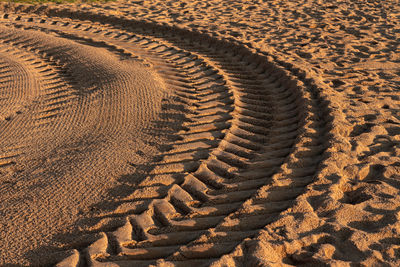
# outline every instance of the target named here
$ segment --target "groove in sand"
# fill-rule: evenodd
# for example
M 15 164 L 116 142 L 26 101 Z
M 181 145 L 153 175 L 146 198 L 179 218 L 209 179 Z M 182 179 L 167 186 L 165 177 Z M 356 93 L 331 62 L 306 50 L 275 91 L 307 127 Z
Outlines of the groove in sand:
M 211 264 L 232 251 L 246 239 L 255 237 L 261 229 L 278 218 L 280 213 L 291 207 L 296 198 L 304 192 L 307 185 L 312 182 L 326 144 L 326 120 L 323 116 L 326 111 L 319 96 L 275 66 L 267 63 L 264 57 L 253 54 L 242 47 L 212 39 L 206 39 L 199 34 L 163 27 L 131 22 L 127 30 L 120 29 L 119 25 L 103 25 L 97 22 L 95 17 L 87 17 L 92 22 L 48 17 L 6 14 L 1 22 L 17 29 L 0 31 L 1 39 L 9 46 L 34 52 L 34 56 L 49 64 L 48 79 L 39 79 L 45 86 L 43 103 L 34 120 L 46 124 L 60 134 L 71 129 L 62 114 L 68 114 L 69 124 L 91 125 L 87 113 L 98 112 L 96 118 L 104 118 L 104 123 L 90 130 L 91 134 L 103 130 L 118 140 L 119 128 L 130 120 L 128 111 L 118 109 L 138 106 L 127 93 L 102 90 L 88 84 L 86 88 L 79 88 L 80 66 L 74 61 L 61 61 L 76 53 L 89 55 L 81 64 L 99 72 L 97 79 L 104 79 L 114 88 L 123 89 L 133 79 L 129 64 L 115 71 L 116 65 L 103 63 L 103 59 L 86 63 L 97 55 L 77 44 L 106 47 L 114 53 L 151 68 L 160 78 L 160 83 L 174 92 L 178 98 L 186 115 L 182 128 L 176 134 L 177 139 L 169 144 L 170 149 L 161 155 L 145 178 L 138 182 L 123 206 L 101 219 L 106 221 L 119 219 L 122 223 L 110 230 L 103 230 L 99 221 L 98 239 L 86 248 L 79 247 L 57 266 L 102 265 L 114 263 L 120 266 L 144 266 L 168 261 L 176 265 L 197 264 Z M 104 93 L 117 106 L 108 106 L 100 92 Z M 102 107 L 101 111 L 88 109 L 94 103 Z M 66 105 L 77 100 L 73 110 Z M 118 111 L 121 115 L 108 117 Z M 116 78 L 111 81 L 106 80 L 111 76 Z M 121 19 L 120 24 L 128 23 Z M 144 95 L 148 100 L 153 97 Z

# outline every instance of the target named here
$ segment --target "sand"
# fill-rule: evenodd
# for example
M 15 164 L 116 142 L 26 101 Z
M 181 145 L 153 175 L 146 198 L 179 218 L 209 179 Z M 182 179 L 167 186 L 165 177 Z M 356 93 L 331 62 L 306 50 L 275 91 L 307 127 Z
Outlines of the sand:
M 319 266 L 400 265 L 400 50 L 400 7 L 396 1 L 164 1 L 151 1 L 122 1 L 100 4 L 36 5 L 2 4 L 0 19 L 0 265 L 19 266 L 188 266 L 271 266 L 294 265 Z

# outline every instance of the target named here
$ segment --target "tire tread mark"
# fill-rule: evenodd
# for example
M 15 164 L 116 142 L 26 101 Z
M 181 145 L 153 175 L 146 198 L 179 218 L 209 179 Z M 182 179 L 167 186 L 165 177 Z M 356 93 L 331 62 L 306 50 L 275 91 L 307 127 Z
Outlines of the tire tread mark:
M 135 44 L 156 52 L 162 60 L 172 60 L 179 58 L 174 67 L 191 72 L 194 81 L 185 82 L 185 78 L 180 75 L 169 74 L 172 79 L 171 85 L 179 92 L 186 103 L 196 102 L 196 107 L 188 118 L 193 124 L 188 123 L 181 137 L 193 136 L 191 130 L 196 128 L 196 119 L 203 116 L 222 113 L 226 110 L 230 111 L 232 118 L 226 127 L 218 128 L 197 128 L 194 132 L 194 136 L 210 138 L 209 131 L 225 132 L 216 146 L 209 147 L 209 158 L 201 160 L 200 164 L 179 180 L 172 180 L 166 196 L 151 201 L 145 210 L 138 214 L 129 215 L 125 226 L 116 229 L 117 233 L 125 231 L 125 235 L 118 234 L 114 242 L 120 254 L 109 255 L 107 251 L 109 244 L 106 234 L 102 233 L 102 237 L 85 250 L 84 257 L 90 265 L 110 260 L 122 263 L 127 260 L 140 261 L 144 264 L 148 264 L 160 258 L 173 262 L 207 258 L 212 261 L 231 251 L 246 237 L 254 236 L 258 230 L 274 220 L 284 210 L 288 208 L 297 196 L 304 192 L 306 185 L 311 182 L 324 147 L 317 145 L 326 131 L 324 125 L 317 126 L 320 119 L 316 111 L 323 109 L 319 104 L 318 96 L 310 94 L 303 84 L 288 80 L 289 75 L 264 64 L 252 65 L 246 60 L 246 56 L 255 57 L 241 48 L 231 50 L 229 46 L 224 46 L 214 40 L 203 40 L 197 43 L 192 40 L 198 40 L 194 33 L 168 33 L 157 31 L 157 27 L 145 27 L 140 24 L 135 27 L 134 31 L 144 36 L 134 39 Z M 175 238 L 182 236 L 195 229 L 192 242 L 184 241 L 171 245 L 172 238 L 166 238 L 165 245 L 169 249 L 159 250 L 152 241 L 162 237 L 153 233 L 164 233 L 175 234 Z M 241 233 L 236 242 L 228 241 L 230 234 L 211 243 L 215 232 L 229 232 Z M 210 72 L 212 80 L 204 79 L 205 75 L 192 73 L 198 71 L 204 73 L 204 69 L 197 66 L 207 64 L 218 71 Z M 212 98 L 213 89 L 223 86 L 229 94 L 215 94 Z M 295 155 L 304 151 L 312 151 L 307 160 Z M 206 92 L 189 97 L 188 92 L 192 88 Z M 124 34 L 117 31 L 108 31 L 104 35 L 120 37 Z M 233 209 L 222 206 L 233 201 L 239 205 Z M 236 154 L 241 157 L 239 162 L 231 157 Z M 247 211 L 253 209 L 257 211 L 249 216 Z M 234 105 L 233 110 L 220 108 Z M 157 61 L 149 56 L 149 61 L 153 61 L 157 66 Z M 200 144 L 194 138 L 191 144 Z M 276 158 L 276 153 L 283 153 L 280 157 Z M 125 245 L 129 235 L 129 246 Z M 188 142 L 180 144 L 188 147 Z M 188 53 L 193 56 L 186 59 Z M 187 153 L 186 147 L 182 152 Z

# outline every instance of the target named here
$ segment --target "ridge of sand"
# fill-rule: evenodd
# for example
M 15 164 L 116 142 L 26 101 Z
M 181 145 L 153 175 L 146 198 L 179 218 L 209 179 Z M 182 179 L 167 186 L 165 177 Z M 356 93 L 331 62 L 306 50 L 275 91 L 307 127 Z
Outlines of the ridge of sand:
M 398 147 L 398 73 L 396 8 L 388 9 L 391 2 L 360 4 L 345 1 L 324 3 L 279 1 L 246 3 L 237 2 L 169 1 L 126 1 L 102 5 L 89 5 L 35 8 L 28 7 L 26 11 L 46 15 L 17 17 L 10 15 L 4 18 L 10 25 L 54 33 L 71 39 L 105 44 L 155 70 L 168 88 L 176 94 L 181 105 L 168 105 L 168 109 L 179 106 L 180 115 L 185 114 L 182 130 L 174 134 L 175 138 L 149 169 L 132 172 L 130 177 L 139 177 L 124 195 L 118 192 L 113 204 L 108 210 L 101 206 L 92 219 L 82 227 L 83 238 L 66 244 L 65 249 L 74 248 L 59 266 L 114 264 L 121 266 L 202 264 L 207 265 L 307 264 L 313 265 L 361 263 L 365 265 L 398 263 Z M 65 23 L 66 16 L 75 18 Z

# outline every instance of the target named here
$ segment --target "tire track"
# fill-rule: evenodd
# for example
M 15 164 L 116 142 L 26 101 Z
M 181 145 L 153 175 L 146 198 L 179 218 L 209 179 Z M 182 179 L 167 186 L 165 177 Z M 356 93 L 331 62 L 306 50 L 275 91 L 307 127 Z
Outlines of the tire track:
M 159 264 L 164 261 L 176 264 L 208 264 L 229 253 L 245 239 L 254 237 L 258 231 L 277 218 L 281 212 L 289 208 L 298 196 L 304 192 L 308 184 L 312 182 L 326 144 L 324 137 L 327 131 L 326 127 L 325 110 L 317 93 L 275 66 L 267 63 L 265 58 L 251 53 L 244 48 L 180 30 L 175 32 L 167 27 L 153 27 L 139 23 L 128 31 L 85 22 L 71 21 L 59 23 L 54 19 L 27 17 L 26 21 L 18 22 L 11 20 L 11 25 L 20 25 L 42 30 L 50 30 L 92 42 L 96 41 L 130 55 L 134 55 L 151 64 L 167 85 L 174 89 L 187 110 L 187 120 L 178 134 L 178 140 L 170 144 L 171 149 L 162 155 L 145 179 L 138 184 L 137 188 L 123 204 L 130 207 L 125 210 L 121 207 L 107 218 L 118 216 L 123 218 L 124 224 L 108 232 L 100 232 L 98 240 L 82 251 L 73 250 L 70 257 L 61 262 L 58 266 L 83 265 L 105 265 L 113 263 L 123 266 Z M 18 21 L 25 20 L 21 16 Z
M 0 130 L 3 140 L 11 140 L 8 145 L 1 148 L 0 151 L 2 153 L 0 167 L 8 167 L 16 164 L 16 159 L 20 157 L 27 145 L 31 143 L 29 140 L 30 136 L 29 130 L 42 130 L 40 121 L 46 113 L 47 105 L 39 103 L 40 99 L 46 96 L 47 91 L 54 92 L 56 88 L 65 88 L 66 84 L 61 81 L 58 73 L 52 67 L 50 62 L 44 61 L 34 53 L 30 53 L 18 45 L 12 43 L 11 39 L 4 38 L 0 41 L 2 62 L 1 66 L 1 93 L 2 95 L 0 104 L 2 107 L 1 116 L 4 120 L 0 122 Z M 46 88 L 44 92 L 40 87 Z M 39 107 L 33 107 L 38 103 Z M 30 116 L 31 120 L 25 118 Z

